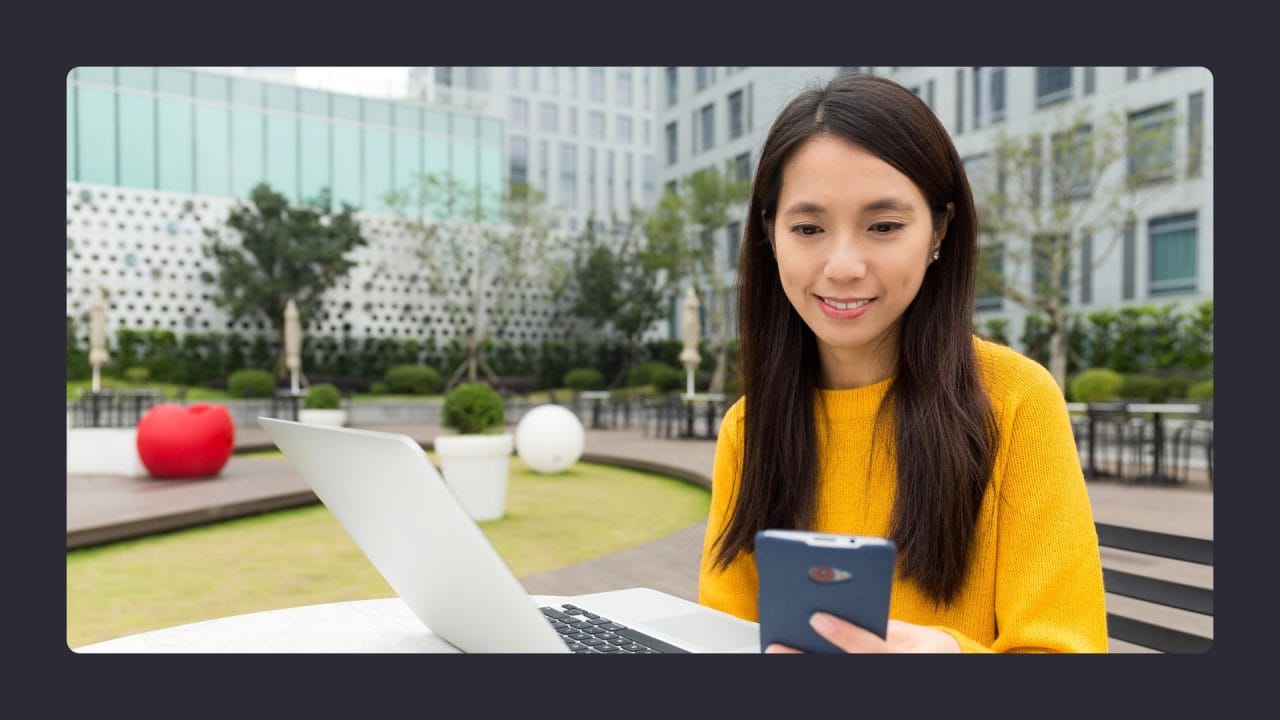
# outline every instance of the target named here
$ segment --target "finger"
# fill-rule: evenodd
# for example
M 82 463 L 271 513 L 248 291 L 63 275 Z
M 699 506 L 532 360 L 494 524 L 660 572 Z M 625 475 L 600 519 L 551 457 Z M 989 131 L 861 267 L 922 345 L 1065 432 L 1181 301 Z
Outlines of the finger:
M 827 613 L 817 612 L 810 617 L 810 625 L 820 636 L 847 652 L 888 652 L 887 643 L 877 635 L 847 621 Z
M 790 647 L 779 643 L 772 643 L 765 649 L 765 653 L 774 654 L 802 654 L 802 651 Z

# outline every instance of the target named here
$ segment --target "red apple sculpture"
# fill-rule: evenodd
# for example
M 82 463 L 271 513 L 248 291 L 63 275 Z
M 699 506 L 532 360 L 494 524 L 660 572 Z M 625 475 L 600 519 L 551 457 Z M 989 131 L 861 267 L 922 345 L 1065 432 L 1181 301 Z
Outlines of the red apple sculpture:
M 229 459 L 234 443 L 234 425 L 225 406 L 201 403 L 184 407 L 173 403 L 163 403 L 150 408 L 137 423 L 136 444 L 141 462 L 152 477 L 159 479 L 206 477 L 218 474 Z

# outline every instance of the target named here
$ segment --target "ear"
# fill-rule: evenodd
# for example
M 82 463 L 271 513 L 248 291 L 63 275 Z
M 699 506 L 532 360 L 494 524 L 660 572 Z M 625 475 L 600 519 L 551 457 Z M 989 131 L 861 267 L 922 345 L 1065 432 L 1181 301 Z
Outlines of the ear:
M 954 218 L 955 212 L 955 208 L 954 203 L 949 202 L 946 207 L 946 213 L 943 219 L 934 230 L 934 248 L 937 249 L 945 236 L 950 222 Z

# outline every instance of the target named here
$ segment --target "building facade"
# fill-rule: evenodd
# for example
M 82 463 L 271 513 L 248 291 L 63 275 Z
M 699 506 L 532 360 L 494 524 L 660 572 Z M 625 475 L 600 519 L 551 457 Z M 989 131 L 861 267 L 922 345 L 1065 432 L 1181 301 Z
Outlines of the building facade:
M 658 67 L 659 182 L 663 190 L 677 190 L 682 179 L 699 169 L 715 167 L 735 178 L 750 179 L 768 129 L 784 105 L 804 88 L 818 86 L 842 72 L 872 73 L 889 77 L 914 91 L 933 109 L 950 134 L 979 193 L 977 177 L 1003 137 L 1041 137 L 1045 179 L 1052 170 L 1050 138 L 1063 127 L 1120 122 L 1128 132 L 1159 125 L 1173 128 L 1143 162 L 1162 166 L 1131 194 L 1133 216 L 1127 224 L 1101 228 L 1074 247 L 1067 274 L 1067 312 L 1080 314 L 1132 304 L 1178 303 L 1182 310 L 1213 296 L 1213 248 L 1212 77 L 1206 69 L 1193 67 L 864 67 L 780 68 L 700 67 Z M 1017 288 L 1029 289 L 1035 279 L 1032 264 L 1011 262 L 1029 238 L 1001 238 L 1000 248 L 984 248 L 983 260 Z M 985 293 L 978 299 L 976 320 L 980 328 L 992 320 L 1007 320 L 1010 338 L 1017 347 L 1029 310 L 1000 295 Z M 743 227 L 739 218 L 715 232 L 718 265 L 731 285 Z M 1122 175 L 1136 162 L 1118 161 L 1109 172 Z M 1124 177 L 1112 177 L 1102 188 L 1122 188 Z M 734 212 L 741 219 L 745 206 Z
M 653 67 L 421 67 L 410 70 L 409 96 L 420 101 L 503 117 L 508 181 L 536 188 L 559 216 L 563 230 L 577 233 L 591 217 L 601 229 L 613 216 L 625 221 L 632 208 L 650 208 L 657 199 L 657 161 L 655 153 L 654 111 L 657 89 Z
M 475 188 L 487 214 L 495 214 L 507 181 L 503 118 L 420 103 L 330 92 L 260 79 L 262 74 L 226 73 L 162 67 L 99 68 L 79 67 L 67 76 L 67 313 L 83 338 L 94 291 L 101 287 L 108 297 L 108 334 L 113 337 L 117 328 L 234 332 L 250 337 L 271 328 L 265 318 L 232 322 L 212 302 L 213 287 L 205 278 L 218 270 L 203 254 L 206 229 L 220 229 L 234 205 L 245 202 L 252 187 L 263 181 L 295 203 L 307 201 L 328 188 L 334 208 L 344 203 L 355 206 L 369 245 L 354 252 L 357 265 L 342 285 L 330 291 L 324 317 L 303 319 L 308 333 L 338 337 L 433 337 L 442 343 L 458 334 L 439 303 L 415 277 L 418 247 L 398 226 L 384 199 L 389 190 L 407 187 L 418 173 L 449 175 Z M 545 304 L 536 288 L 524 288 L 507 339 L 535 340 L 546 334 Z

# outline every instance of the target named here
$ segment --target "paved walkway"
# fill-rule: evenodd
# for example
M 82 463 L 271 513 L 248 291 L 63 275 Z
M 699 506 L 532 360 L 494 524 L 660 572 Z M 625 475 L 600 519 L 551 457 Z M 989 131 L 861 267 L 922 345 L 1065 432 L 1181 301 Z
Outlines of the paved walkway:
M 144 478 L 97 475 L 67 475 L 67 542 L 70 549 L 264 511 L 314 503 L 316 499 L 290 465 L 277 458 L 245 456 L 240 453 L 254 449 L 274 450 L 274 446 L 261 428 L 237 427 L 237 451 L 218 478 L 160 482 Z M 520 578 L 532 594 L 567 595 L 643 586 L 696 601 L 697 568 L 706 523 L 700 522 L 651 543 L 558 570 Z M 1178 486 L 1127 485 L 1109 481 L 1089 481 L 1088 489 L 1097 521 L 1207 538 L 1213 538 L 1213 496 L 1203 472 L 1194 470 L 1189 484 Z M 647 438 L 638 430 L 587 430 L 584 460 L 627 466 L 675 476 L 709 487 L 714 451 L 714 441 Z M 1103 549 L 1103 564 L 1212 586 L 1212 568 L 1183 568 L 1171 562 L 1154 566 L 1148 558 L 1135 559 L 1122 552 Z M 440 427 L 426 424 L 378 424 L 367 429 L 404 433 L 430 447 Z

